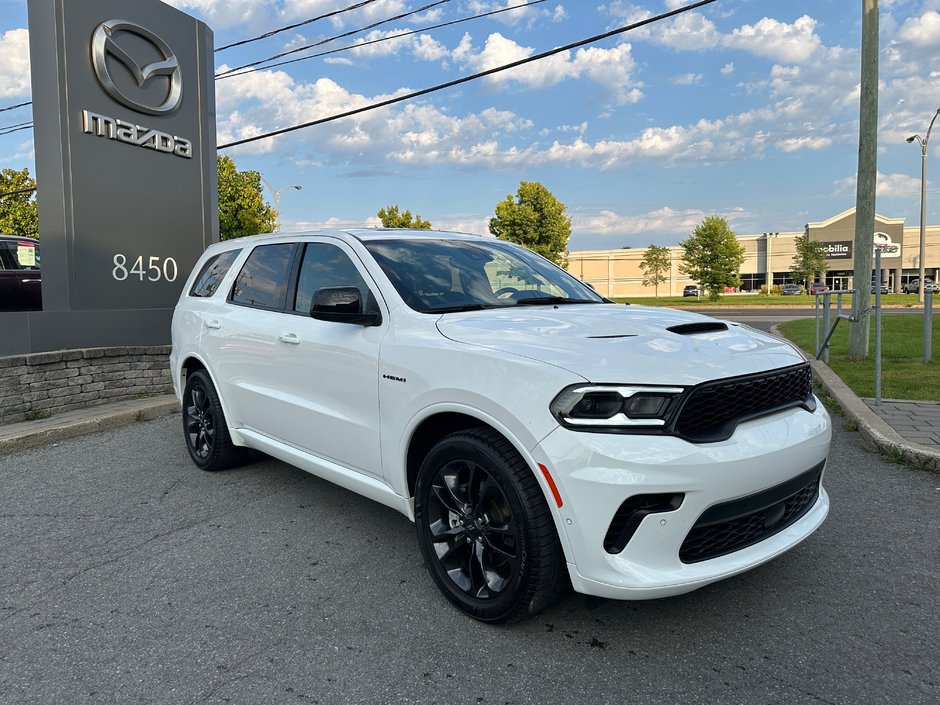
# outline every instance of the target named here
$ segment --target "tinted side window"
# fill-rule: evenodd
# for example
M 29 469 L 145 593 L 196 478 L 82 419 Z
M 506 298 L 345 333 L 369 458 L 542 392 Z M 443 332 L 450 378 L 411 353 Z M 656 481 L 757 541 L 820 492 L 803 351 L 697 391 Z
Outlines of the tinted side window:
M 190 296 L 201 297 L 210 297 L 216 292 L 221 281 L 228 271 L 232 263 L 241 251 L 237 250 L 231 250 L 219 254 L 209 259 L 204 266 L 196 280 L 190 292 Z
M 314 293 L 317 289 L 331 287 L 355 287 L 359 289 L 361 298 L 364 303 L 368 300 L 369 289 L 350 258 L 339 248 L 331 244 L 319 243 L 308 243 L 305 249 L 293 308 L 295 312 L 309 314 Z
M 235 281 L 230 299 L 234 303 L 255 307 L 282 311 L 285 302 L 292 257 L 295 248 L 294 244 L 259 245 L 251 253 Z

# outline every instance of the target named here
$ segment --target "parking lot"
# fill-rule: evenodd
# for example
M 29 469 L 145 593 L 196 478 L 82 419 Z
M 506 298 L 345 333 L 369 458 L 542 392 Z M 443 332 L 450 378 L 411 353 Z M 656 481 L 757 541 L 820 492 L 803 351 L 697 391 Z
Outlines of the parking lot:
M 532 621 L 504 628 L 473 622 L 453 609 L 435 589 L 416 549 L 412 523 L 388 509 L 266 457 L 223 474 L 202 473 L 190 465 L 175 416 L 0 458 L 0 703 L 18 703 L 615 703 L 940 703 L 940 477 L 888 463 L 862 450 L 856 435 L 843 431 L 838 417 L 826 484 L 834 502 L 830 516 L 819 532 L 793 551 L 754 571 L 681 597 L 649 602 L 589 601 L 573 593 Z

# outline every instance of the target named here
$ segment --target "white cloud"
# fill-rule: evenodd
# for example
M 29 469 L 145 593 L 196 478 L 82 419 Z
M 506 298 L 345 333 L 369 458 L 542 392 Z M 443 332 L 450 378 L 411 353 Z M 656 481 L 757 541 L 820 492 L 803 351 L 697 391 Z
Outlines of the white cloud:
M 729 75 L 734 73 L 735 67 L 734 62 L 730 62 L 722 67 L 720 71 L 721 75 Z
M 823 149 L 832 145 L 832 139 L 828 137 L 806 136 L 789 138 L 777 142 L 777 145 L 781 151 L 789 153 L 804 149 L 815 150 Z
M 876 192 L 878 196 L 886 197 L 891 196 L 915 196 L 921 193 L 921 179 L 904 174 L 897 173 L 889 174 L 878 172 L 876 180 Z M 847 193 L 854 192 L 856 185 L 856 176 L 850 176 L 836 182 L 837 193 Z
M 688 235 L 706 216 L 718 214 L 729 219 L 746 215 L 743 209 L 738 208 L 716 213 L 693 209 L 682 209 L 678 210 L 666 206 L 638 215 L 628 215 L 605 209 L 595 214 L 583 214 L 575 212 L 572 216 L 572 235 L 585 235 L 589 234 L 619 236 L 666 233 L 680 235 Z
M 29 36 L 27 29 L 20 28 L 7 31 L 0 38 L 0 56 L 3 56 L 3 61 L 0 65 L 0 97 L 29 96 L 31 88 L 30 81 Z
M 225 28 L 237 25 L 248 24 L 268 15 L 267 9 L 256 0 L 163 0 L 169 4 L 186 12 L 196 13 L 207 21 L 211 25 L 216 28 Z
M 555 85 L 565 80 L 586 76 L 610 90 L 619 104 L 635 102 L 643 96 L 639 89 L 641 85 L 631 80 L 631 75 L 634 65 L 630 44 L 621 44 L 609 49 L 591 47 L 579 49 L 573 55 L 566 51 L 541 60 L 489 76 L 485 80 L 492 85 L 502 86 L 512 82 L 519 83 L 531 88 L 543 88 Z M 452 54 L 453 59 L 479 72 L 491 69 L 527 58 L 535 52 L 532 48 L 523 46 L 497 32 L 489 35 L 482 50 L 476 52 L 468 35 L 466 34 Z
M 753 25 L 745 25 L 732 31 L 731 35 L 724 36 L 721 43 L 725 46 L 739 49 L 783 63 L 801 63 L 807 61 L 823 45 L 815 31 L 817 21 L 806 14 L 791 24 L 765 17 Z
M 940 41 L 940 14 L 936 11 L 926 11 L 919 17 L 912 17 L 907 19 L 897 34 L 901 40 L 922 47 L 931 47 L 936 48 Z
M 688 73 L 675 76 L 670 80 L 677 85 L 693 85 L 701 82 L 704 78 L 703 74 L 691 73 Z

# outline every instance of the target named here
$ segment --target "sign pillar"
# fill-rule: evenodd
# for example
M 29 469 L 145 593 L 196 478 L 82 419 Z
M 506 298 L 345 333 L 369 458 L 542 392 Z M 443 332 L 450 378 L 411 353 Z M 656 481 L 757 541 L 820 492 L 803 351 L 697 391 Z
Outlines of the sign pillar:
M 28 0 L 34 125 L 42 266 L 43 311 L 27 316 L 29 351 L 96 345 L 145 345 L 169 343 L 169 320 L 184 280 L 204 248 L 218 239 L 218 211 L 212 33 L 207 25 L 157 0 L 82 0 Z

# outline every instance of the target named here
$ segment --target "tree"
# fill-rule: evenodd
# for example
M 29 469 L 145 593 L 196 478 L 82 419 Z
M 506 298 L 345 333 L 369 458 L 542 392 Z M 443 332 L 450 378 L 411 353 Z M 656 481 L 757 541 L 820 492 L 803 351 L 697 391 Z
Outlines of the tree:
M 670 252 L 667 247 L 651 244 L 646 250 L 640 264 L 640 266 L 644 274 L 643 282 L 643 286 L 655 286 L 655 295 L 658 299 L 658 285 L 669 278 L 664 273 L 669 271 L 671 262 L 670 259 Z
M 399 206 L 396 204 L 380 209 L 377 214 L 383 226 L 387 228 L 407 228 L 412 229 L 427 230 L 431 229 L 432 225 L 430 221 L 424 220 L 417 214 L 413 216 L 409 209 L 399 213 Z
M 0 171 L 0 193 L 11 193 L 11 195 L 0 198 L 0 234 L 7 234 L 25 237 L 38 237 L 39 233 L 38 224 L 38 214 L 35 189 L 36 185 L 35 181 L 29 174 L 29 169 L 16 170 L 7 168 Z
M 684 251 L 683 260 L 680 271 L 688 275 L 709 291 L 709 299 L 717 302 L 726 287 L 740 285 L 739 270 L 744 261 L 745 250 L 737 241 L 735 234 L 730 228 L 726 219 L 718 216 L 708 216 L 694 230 L 692 235 L 680 244 Z
M 797 281 L 813 282 L 818 274 L 821 281 L 824 277 L 827 267 L 826 259 L 827 255 L 823 245 L 819 242 L 809 240 L 808 233 L 795 238 L 796 253 L 793 259 L 793 263 L 790 269 Z
M 260 173 L 251 170 L 239 171 L 231 158 L 226 155 L 217 157 L 218 171 L 220 240 L 224 240 L 256 234 L 273 232 L 276 219 L 275 211 L 264 201 Z
M 495 217 L 489 220 L 489 232 L 500 239 L 520 244 L 564 267 L 567 245 L 571 232 L 571 219 L 567 216 L 565 207 L 542 183 L 521 181 L 515 201 L 511 194 L 495 206 Z

